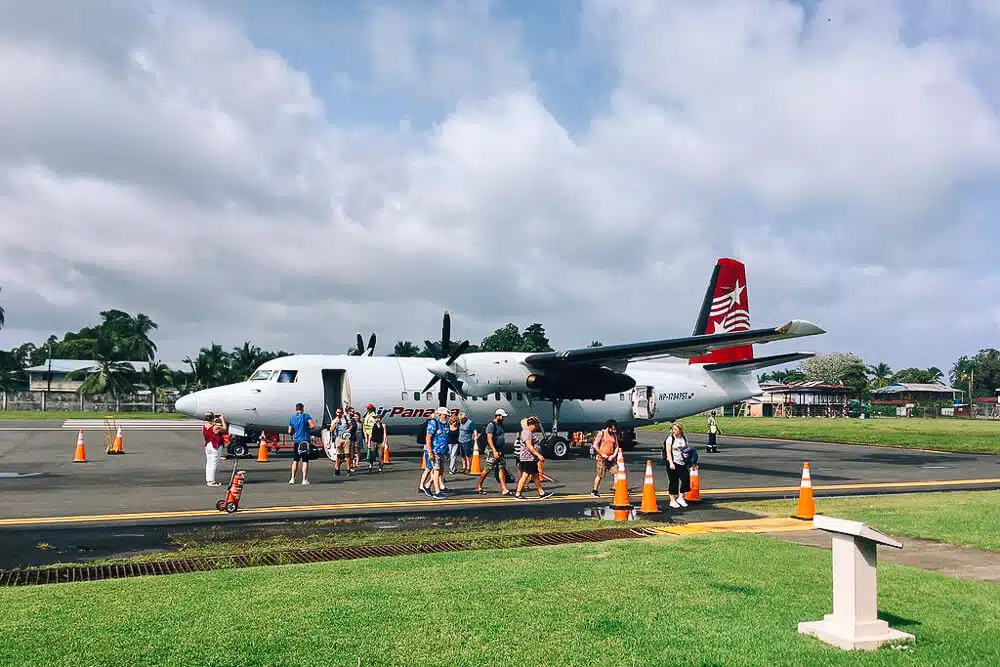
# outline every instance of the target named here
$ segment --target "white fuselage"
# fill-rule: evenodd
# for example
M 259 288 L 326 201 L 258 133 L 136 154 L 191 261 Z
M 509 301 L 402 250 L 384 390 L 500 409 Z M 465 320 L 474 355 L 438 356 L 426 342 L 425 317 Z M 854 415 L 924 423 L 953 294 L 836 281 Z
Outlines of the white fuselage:
M 261 365 L 248 381 L 201 391 L 177 399 L 176 410 L 199 418 L 206 411 L 224 414 L 231 425 L 259 430 L 285 432 L 296 403 L 302 403 L 318 425 L 330 422 L 330 414 L 340 407 L 353 406 L 363 414 L 368 403 L 381 412 L 390 435 L 415 435 L 438 406 L 438 384 L 425 393 L 424 388 L 433 377 L 427 367 L 436 363 L 433 359 L 336 355 L 296 355 L 279 358 Z M 635 389 L 605 396 L 603 400 L 567 400 L 560 403 L 559 431 L 595 430 L 602 427 L 607 419 L 615 419 L 623 429 L 670 421 L 762 394 L 753 373 L 709 372 L 700 364 L 689 365 L 685 360 L 669 359 L 660 361 L 631 362 L 624 371 L 637 381 Z M 517 384 L 517 378 L 531 373 L 522 363 L 527 354 L 509 353 L 472 353 L 464 356 L 474 365 L 499 367 L 500 373 L 480 373 L 465 385 L 466 398 L 448 391 L 447 407 L 463 410 L 477 425 L 490 421 L 498 407 L 508 412 L 507 429 L 518 429 L 521 418 L 538 415 L 547 431 L 552 426 L 552 402 L 538 397 Z

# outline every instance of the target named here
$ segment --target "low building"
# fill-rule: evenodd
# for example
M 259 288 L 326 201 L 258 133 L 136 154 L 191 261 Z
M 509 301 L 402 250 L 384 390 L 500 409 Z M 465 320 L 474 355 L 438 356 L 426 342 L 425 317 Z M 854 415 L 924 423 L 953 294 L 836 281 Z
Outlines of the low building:
M 25 370 L 28 377 L 29 385 L 28 389 L 33 392 L 76 393 L 84 379 L 69 379 L 72 373 L 96 366 L 100 363 L 92 360 L 58 359 L 53 359 L 41 365 L 31 367 Z M 175 372 L 191 370 L 186 364 L 174 363 L 163 363 L 167 368 Z M 139 372 L 147 370 L 149 366 L 148 362 L 138 361 L 131 361 L 132 366 Z M 51 382 L 48 376 L 51 371 Z
M 856 390 L 841 384 L 831 384 L 818 381 L 800 381 L 784 384 L 773 382 L 765 382 L 760 385 L 764 393 L 749 406 L 751 416 L 776 417 L 800 416 L 823 417 L 846 416 L 851 400 L 856 397 Z
M 872 391 L 873 404 L 890 405 L 921 405 L 947 403 L 955 404 L 965 392 L 939 383 L 934 384 L 916 383 L 896 383 Z

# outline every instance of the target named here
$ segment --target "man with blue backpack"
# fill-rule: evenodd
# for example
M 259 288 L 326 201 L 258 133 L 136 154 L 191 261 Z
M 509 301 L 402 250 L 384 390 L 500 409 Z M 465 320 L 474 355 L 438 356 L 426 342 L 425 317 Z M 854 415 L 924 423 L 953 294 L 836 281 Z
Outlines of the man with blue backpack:
M 688 507 L 687 503 L 684 498 L 684 494 L 690 490 L 690 467 L 696 465 L 698 460 L 697 451 L 687 442 L 683 428 L 678 422 L 672 425 L 671 433 L 663 442 L 663 457 L 667 465 L 669 482 L 668 493 L 670 500 L 669 506 L 673 508 Z

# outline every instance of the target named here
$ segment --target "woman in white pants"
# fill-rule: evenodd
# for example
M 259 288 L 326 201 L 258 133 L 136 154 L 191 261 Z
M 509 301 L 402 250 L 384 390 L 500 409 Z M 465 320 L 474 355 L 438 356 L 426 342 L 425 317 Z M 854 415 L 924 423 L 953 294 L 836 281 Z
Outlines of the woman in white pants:
M 203 437 L 205 444 L 206 465 L 205 472 L 206 485 L 212 487 L 221 485 L 215 478 L 218 464 L 224 442 L 224 435 L 228 429 L 224 415 L 220 414 L 217 419 L 213 412 L 208 412 L 204 415 L 203 432 Z

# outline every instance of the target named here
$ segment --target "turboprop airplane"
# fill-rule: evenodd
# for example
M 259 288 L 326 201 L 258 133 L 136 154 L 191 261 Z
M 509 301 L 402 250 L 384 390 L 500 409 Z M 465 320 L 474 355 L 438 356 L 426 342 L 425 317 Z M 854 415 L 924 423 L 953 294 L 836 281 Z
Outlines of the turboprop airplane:
M 451 350 L 449 314 L 445 313 L 440 347 L 426 342 L 436 359 L 374 356 L 374 334 L 366 352 L 360 334 L 358 355 L 292 355 L 265 362 L 246 381 L 182 396 L 176 401 L 176 411 L 196 417 L 210 411 L 227 415 L 235 455 L 245 455 L 261 431 L 284 433 L 296 403 L 301 401 L 318 422 L 316 433 L 327 428 L 337 407 L 374 405 L 382 415 L 390 436 L 409 435 L 421 443 L 424 424 L 439 406 L 462 409 L 478 425 L 485 425 L 501 407 L 508 414 L 507 429 L 518 429 L 521 418 L 537 414 L 548 433 L 545 446 L 549 456 L 564 458 L 569 454 L 569 443 L 558 432 L 597 430 L 610 418 L 616 419 L 621 430 L 632 433 L 639 426 L 671 421 L 763 394 L 752 371 L 811 357 L 813 353 L 795 352 L 755 358 L 753 345 L 826 333 L 823 329 L 806 320 L 792 320 L 778 327 L 751 330 L 745 268 L 740 261 L 723 257 L 716 263 L 692 337 L 537 353 L 495 352 L 467 352 L 468 339 Z

